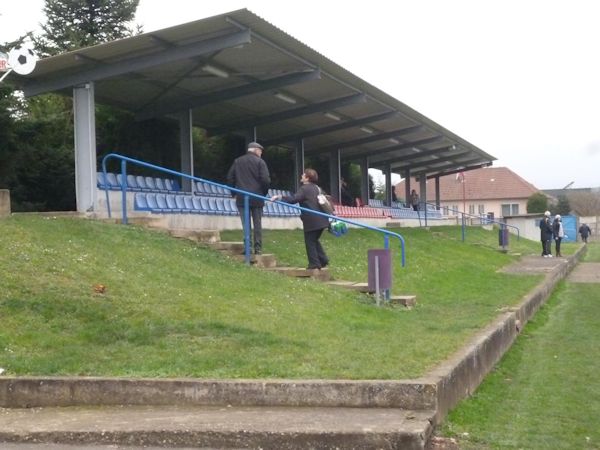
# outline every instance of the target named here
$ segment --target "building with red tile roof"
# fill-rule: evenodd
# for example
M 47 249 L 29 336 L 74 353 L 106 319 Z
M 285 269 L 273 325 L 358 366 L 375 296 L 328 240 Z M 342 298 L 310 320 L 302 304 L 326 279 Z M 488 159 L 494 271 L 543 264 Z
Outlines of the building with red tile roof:
M 448 215 L 457 215 L 451 210 L 477 215 L 486 215 L 491 214 L 495 218 L 526 213 L 527 200 L 531 195 L 541 191 L 533 185 L 506 167 L 487 167 L 456 174 L 439 177 L 440 193 L 440 206 L 445 209 L 444 213 Z M 427 182 L 427 202 L 435 204 L 435 180 L 430 178 Z M 404 179 L 394 186 L 398 199 L 404 198 L 405 188 Z M 411 190 L 415 189 L 422 201 L 418 182 L 411 179 Z

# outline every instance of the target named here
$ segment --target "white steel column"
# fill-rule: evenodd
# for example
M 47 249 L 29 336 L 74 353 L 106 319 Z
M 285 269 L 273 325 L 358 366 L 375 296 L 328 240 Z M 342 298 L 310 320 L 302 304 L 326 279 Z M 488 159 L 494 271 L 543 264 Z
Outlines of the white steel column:
M 96 150 L 95 110 L 94 83 L 90 82 L 82 85 L 74 86 L 73 91 L 74 125 L 75 165 L 76 204 L 78 212 L 89 212 L 97 210 L 96 171 L 97 173 Z

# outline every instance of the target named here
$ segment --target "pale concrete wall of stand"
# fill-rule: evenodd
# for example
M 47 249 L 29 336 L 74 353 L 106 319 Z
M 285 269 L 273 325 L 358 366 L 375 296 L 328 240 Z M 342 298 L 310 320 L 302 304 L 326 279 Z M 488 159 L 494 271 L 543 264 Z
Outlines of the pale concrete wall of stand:
M 0 189 L 0 218 L 7 217 L 11 214 L 10 193 L 10 191 L 6 189 Z

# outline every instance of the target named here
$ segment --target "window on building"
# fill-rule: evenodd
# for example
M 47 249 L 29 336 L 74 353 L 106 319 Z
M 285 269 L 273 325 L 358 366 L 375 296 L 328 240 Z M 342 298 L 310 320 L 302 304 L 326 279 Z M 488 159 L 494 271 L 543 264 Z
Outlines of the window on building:
M 501 206 L 501 210 L 502 216 L 506 216 L 517 215 L 519 214 L 519 204 L 502 204 Z
M 481 204 L 479 204 L 478 207 L 478 213 L 481 215 L 485 214 L 485 205 Z
M 470 204 L 469 207 L 469 214 L 474 215 L 475 213 L 475 206 L 474 204 Z

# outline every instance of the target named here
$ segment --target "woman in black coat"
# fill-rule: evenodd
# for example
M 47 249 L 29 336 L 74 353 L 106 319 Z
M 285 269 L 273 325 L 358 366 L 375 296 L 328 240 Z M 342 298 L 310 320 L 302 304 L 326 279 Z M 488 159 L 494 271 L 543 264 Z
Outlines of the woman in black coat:
M 320 269 L 325 267 L 329 264 L 329 260 L 319 240 L 322 234 L 323 230 L 328 228 L 330 220 L 326 217 L 302 211 L 300 217 L 303 223 L 304 237 L 308 263 L 307 269 Z M 271 197 L 271 201 L 280 200 L 291 204 L 298 203 L 304 208 L 320 211 L 317 197 L 320 193 L 320 189 L 317 185 L 318 179 L 318 175 L 316 171 L 312 169 L 306 169 L 302 175 L 300 180 L 302 184 L 296 193 L 291 196 L 284 196 L 278 195 Z

